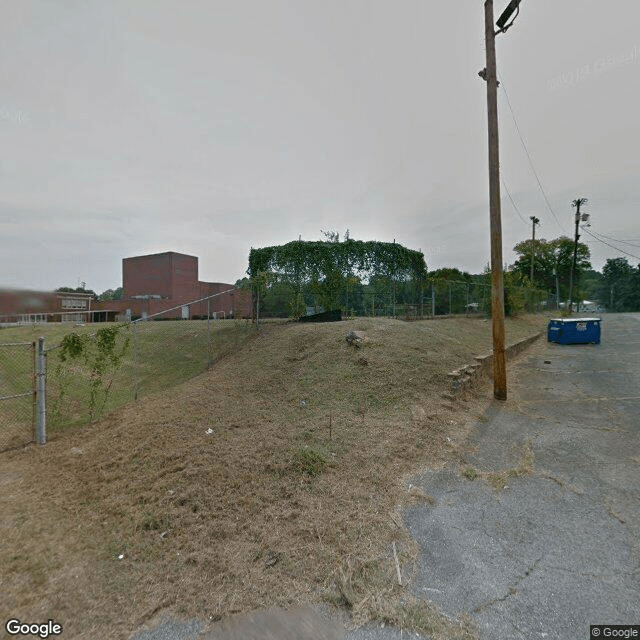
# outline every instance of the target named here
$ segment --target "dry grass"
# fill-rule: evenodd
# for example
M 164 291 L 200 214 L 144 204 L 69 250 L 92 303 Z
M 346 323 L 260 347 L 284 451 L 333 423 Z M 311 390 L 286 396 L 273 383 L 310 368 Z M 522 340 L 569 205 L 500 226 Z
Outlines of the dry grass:
M 373 617 L 424 630 L 433 624 L 435 638 L 471 638 L 466 623 L 452 624 L 422 603 L 413 602 L 399 585 L 391 543 L 395 542 L 404 585 L 411 577 L 417 552 L 397 516 L 399 507 L 429 497 L 406 491 L 402 476 L 421 467 L 440 465 L 454 453 L 478 407 L 455 411 L 442 407 L 439 397 L 448 385 L 447 373 L 490 347 L 490 322 L 462 318 L 433 322 L 406 323 L 388 319 L 359 319 L 338 324 L 267 326 L 256 339 L 197 378 L 118 409 L 97 424 L 65 430 L 45 447 L 32 446 L 2 455 L 0 482 L 2 592 L 4 613 L 29 621 L 54 618 L 71 638 L 123 638 L 161 611 L 213 619 L 235 612 L 274 605 L 286 606 L 322 600 L 349 605 L 356 623 Z M 508 323 L 509 342 L 542 328 L 543 318 L 522 318 Z M 346 329 L 364 330 L 367 338 L 358 351 L 346 345 Z
M 514 467 L 496 472 L 492 472 L 484 474 L 484 478 L 488 484 L 498 491 L 502 491 L 507 486 L 509 479 L 523 476 L 532 473 L 534 464 L 534 456 L 531 442 L 527 442 L 523 447 L 522 456 L 518 464 Z
M 479 477 L 497 491 L 501 491 L 507 486 L 510 479 L 528 475 L 533 472 L 534 464 L 534 455 L 532 447 L 532 442 L 528 441 L 522 448 L 522 454 L 518 464 L 510 468 L 492 472 L 486 472 L 478 471 L 475 467 L 471 466 L 464 467 L 461 471 L 462 475 L 472 481 Z

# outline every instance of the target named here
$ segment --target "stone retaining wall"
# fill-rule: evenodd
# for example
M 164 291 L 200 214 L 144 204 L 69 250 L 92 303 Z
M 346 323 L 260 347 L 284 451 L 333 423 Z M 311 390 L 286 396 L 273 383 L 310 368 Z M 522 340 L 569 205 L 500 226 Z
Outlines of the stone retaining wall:
M 493 360 L 493 351 L 488 354 L 474 357 L 474 363 L 464 366 L 448 374 L 451 381 L 450 392 L 444 395 L 447 400 L 452 400 L 459 396 L 463 391 L 471 388 L 484 378 L 492 376 Z M 534 342 L 542 336 L 545 332 L 541 332 L 531 336 L 520 340 L 505 349 L 506 359 L 510 360 L 523 351 Z

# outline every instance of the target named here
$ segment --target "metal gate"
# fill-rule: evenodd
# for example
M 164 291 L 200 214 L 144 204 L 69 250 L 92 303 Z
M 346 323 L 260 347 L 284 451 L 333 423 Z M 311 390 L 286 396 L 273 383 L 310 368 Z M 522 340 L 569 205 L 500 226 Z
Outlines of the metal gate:
M 27 342 L 0 343 L 0 451 L 22 446 L 35 440 L 35 343 Z

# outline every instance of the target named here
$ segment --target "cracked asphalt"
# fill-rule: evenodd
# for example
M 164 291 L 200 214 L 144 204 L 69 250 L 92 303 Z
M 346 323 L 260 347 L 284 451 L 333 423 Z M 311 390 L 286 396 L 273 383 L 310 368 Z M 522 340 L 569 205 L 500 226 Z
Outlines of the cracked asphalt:
M 410 480 L 436 499 L 434 504 L 415 505 L 402 515 L 420 550 L 419 570 L 410 587 L 415 595 L 437 604 L 444 613 L 454 618 L 466 614 L 477 624 L 481 640 L 572 640 L 589 639 L 589 624 L 640 624 L 640 314 L 603 315 L 601 345 L 557 345 L 540 341 L 509 370 L 509 400 L 505 403 L 493 402 L 470 432 L 462 464 L 423 473 Z M 315 637 L 355 640 L 396 640 L 423 636 L 373 624 L 346 633 L 334 623 L 326 627 L 310 613 L 317 627 L 312 633 Z M 164 635 L 161 627 L 131 636 L 137 640 L 201 637 L 193 627 L 182 636 L 177 628 Z M 308 638 L 294 620 L 285 632 L 279 620 L 277 637 L 283 640 Z M 252 636 L 245 630 L 243 637 L 270 638 L 263 620 Z M 472 467 L 477 476 L 472 481 L 461 472 Z
M 420 569 L 412 590 L 420 596 L 438 604 L 450 617 L 466 613 L 477 623 L 482 640 L 521 639 L 575 640 L 589 637 L 589 624 L 640 624 L 640 314 L 604 315 L 601 345 L 561 345 L 541 342 L 519 361 L 511 378 L 507 403 L 494 402 L 470 432 L 465 463 L 479 472 L 475 480 L 468 480 L 457 467 L 424 473 L 411 481 L 436 499 L 436 504 L 415 506 L 405 513 L 405 521 L 421 550 Z M 534 455 L 531 472 L 521 475 L 514 474 L 528 453 Z M 491 484 L 501 471 L 507 485 L 500 491 Z

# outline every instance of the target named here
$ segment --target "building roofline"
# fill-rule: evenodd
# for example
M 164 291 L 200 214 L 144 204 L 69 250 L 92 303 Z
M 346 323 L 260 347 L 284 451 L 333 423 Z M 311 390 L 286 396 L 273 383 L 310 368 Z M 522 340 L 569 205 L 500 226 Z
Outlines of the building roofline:
M 122 259 L 124 260 L 128 260 L 148 258 L 153 257 L 175 255 L 193 258 L 198 259 L 198 257 L 192 255 L 179 252 L 171 251 L 167 251 L 165 252 L 161 252 L 150 254 L 131 256 Z
M 78 292 L 64 292 L 56 291 L 54 292 L 53 292 L 58 298 L 63 297 L 73 296 L 76 297 L 83 297 L 92 298 L 95 296 L 94 295 L 90 293 Z
M 233 283 L 216 282 L 204 281 L 198 281 L 199 284 L 204 285 L 219 285 L 223 286 L 234 287 L 235 289 L 235 284 Z

